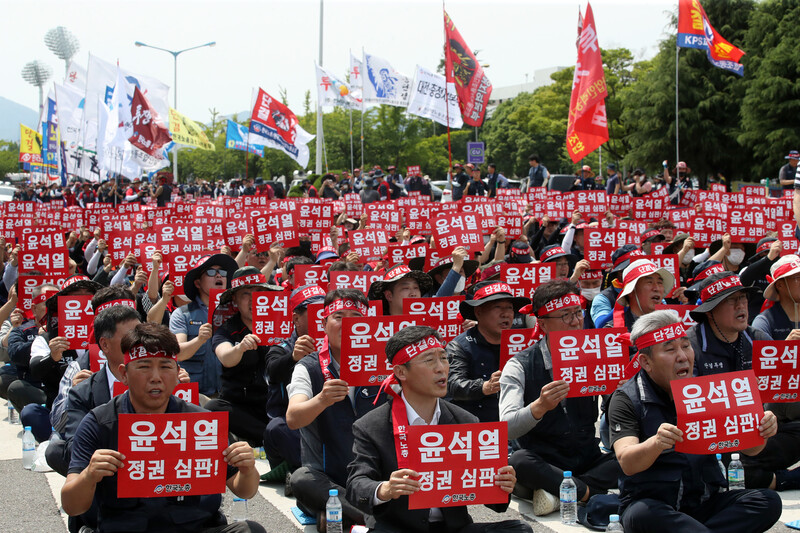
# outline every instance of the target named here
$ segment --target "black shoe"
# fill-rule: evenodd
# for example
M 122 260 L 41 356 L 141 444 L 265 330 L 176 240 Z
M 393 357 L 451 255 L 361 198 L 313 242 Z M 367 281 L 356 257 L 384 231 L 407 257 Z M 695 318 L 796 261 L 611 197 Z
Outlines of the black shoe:
M 800 489 L 800 468 L 792 470 L 783 470 L 775 472 L 776 482 L 776 491 L 795 490 Z
M 327 529 L 326 513 L 325 511 L 321 511 L 317 513 L 317 523 L 316 525 L 318 533 L 326 533 Z
M 284 496 L 287 497 L 291 497 L 293 496 L 293 492 L 291 486 L 291 482 L 292 472 L 287 472 L 285 479 L 284 492 Z

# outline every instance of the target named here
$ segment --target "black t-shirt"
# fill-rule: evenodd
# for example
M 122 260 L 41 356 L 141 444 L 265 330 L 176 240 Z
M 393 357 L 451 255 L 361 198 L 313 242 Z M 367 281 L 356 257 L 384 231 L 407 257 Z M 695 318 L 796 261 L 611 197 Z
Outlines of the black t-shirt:
M 624 437 L 636 437 L 641 443 L 653 435 L 644 435 L 641 429 L 639 416 L 630 398 L 623 392 L 618 390 L 612 395 L 608 410 L 608 416 L 610 436 L 610 441 L 612 448 L 616 441 Z M 667 393 L 661 389 L 651 381 L 652 387 L 665 405 L 672 406 L 672 412 L 675 413 L 672 422 L 673 424 L 677 419 L 677 415 L 675 411 L 674 404 Z
M 160 195 L 156 197 L 158 207 L 165 207 L 169 202 L 171 198 L 172 190 L 172 186 L 166 184 L 161 185 L 162 191 Z

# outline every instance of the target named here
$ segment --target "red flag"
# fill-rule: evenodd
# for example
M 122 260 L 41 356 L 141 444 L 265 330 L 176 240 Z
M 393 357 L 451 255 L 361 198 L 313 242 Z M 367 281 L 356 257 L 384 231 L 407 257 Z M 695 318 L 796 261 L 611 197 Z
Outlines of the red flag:
M 161 125 L 157 112 L 151 106 L 144 95 L 140 91 L 138 87 L 135 87 L 131 108 L 131 114 L 134 133 L 128 140 L 132 145 L 153 156 L 166 144 L 172 140 L 167 127 Z
M 448 14 L 444 11 L 444 17 L 446 38 L 445 49 L 446 75 L 447 81 L 455 84 L 462 116 L 465 124 L 472 126 L 480 126 L 484 120 L 485 112 L 493 87 L 473 53 L 464 41 Z
M 710 62 L 715 66 L 743 75 L 743 66 L 739 61 L 745 53 L 724 39 L 711 25 L 703 8 L 698 0 L 680 0 L 679 5 L 678 38 L 678 46 L 702 49 L 706 50 Z
M 577 162 L 609 140 L 606 115 L 605 102 L 607 92 L 600 50 L 592 10 L 589 3 L 584 19 L 579 21 L 578 56 L 574 75 L 569 114 L 567 134 L 567 149 L 573 162 Z

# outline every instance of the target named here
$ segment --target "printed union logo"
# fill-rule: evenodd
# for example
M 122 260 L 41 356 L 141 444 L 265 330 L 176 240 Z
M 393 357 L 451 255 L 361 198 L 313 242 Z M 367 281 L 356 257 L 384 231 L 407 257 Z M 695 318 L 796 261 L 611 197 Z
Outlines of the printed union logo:
M 446 504 L 450 502 L 451 498 L 451 496 L 449 495 L 444 495 L 442 499 L 442 503 Z
M 371 383 L 375 383 L 376 379 L 376 377 L 377 376 L 374 375 L 370 376 L 369 382 Z
M 711 442 L 708 447 L 709 451 L 713 451 L 716 450 L 717 446 L 716 442 Z
M 164 489 L 163 485 L 160 484 L 156 486 L 154 490 L 154 493 L 158 494 L 162 493 Z
M 580 392 L 581 394 L 585 394 L 587 391 L 587 387 L 585 386 L 581 388 Z

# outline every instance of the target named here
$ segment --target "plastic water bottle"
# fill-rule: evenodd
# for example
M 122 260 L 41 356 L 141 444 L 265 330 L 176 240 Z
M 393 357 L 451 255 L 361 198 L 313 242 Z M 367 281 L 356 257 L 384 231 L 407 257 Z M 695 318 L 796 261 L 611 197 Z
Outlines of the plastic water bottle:
M 573 480 L 571 471 L 563 471 L 564 478 L 560 486 L 560 514 L 562 524 L 566 524 L 573 525 L 577 523 L 577 487 Z
M 727 474 L 729 490 L 744 489 L 745 487 L 745 476 L 743 466 L 740 460 L 740 457 L 738 453 L 731 454 L 731 461 L 728 468 Z
M 609 516 L 609 523 L 605 531 L 608 532 L 624 532 L 623 526 L 620 522 L 620 518 L 618 514 L 613 514 Z
M 338 489 L 329 489 L 329 498 L 326 504 L 326 518 L 327 524 L 326 533 L 342 533 L 342 506 L 338 496 Z
M 8 420 L 10 424 L 17 424 L 19 423 L 19 419 L 17 415 L 17 413 L 12 403 L 9 400 L 8 405 Z
M 30 426 L 25 426 L 22 439 L 23 463 L 23 467 L 29 471 L 32 467 L 34 462 L 35 456 L 36 443 Z
M 723 479 L 727 479 L 727 470 L 723 462 L 722 463 L 722 458 L 721 454 L 716 454 L 716 458 L 718 463 L 718 465 L 721 471 Z M 722 492 L 723 491 L 728 489 L 721 488 Z
M 234 497 L 233 502 L 231 509 L 231 518 L 233 522 L 243 522 L 247 520 L 247 500 L 242 498 Z

